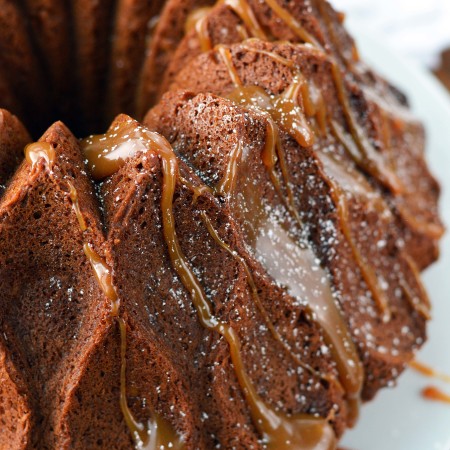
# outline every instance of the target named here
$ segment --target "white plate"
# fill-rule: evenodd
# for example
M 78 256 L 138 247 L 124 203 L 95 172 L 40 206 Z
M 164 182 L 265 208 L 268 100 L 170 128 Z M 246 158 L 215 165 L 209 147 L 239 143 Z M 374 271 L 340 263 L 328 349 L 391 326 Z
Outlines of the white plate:
M 424 400 L 420 395 L 421 389 L 430 384 L 435 385 L 450 394 L 450 385 L 423 376 L 409 369 L 401 376 L 395 389 L 386 389 L 379 393 L 375 401 L 363 406 L 360 420 L 355 429 L 350 431 L 345 435 L 342 445 L 355 450 L 450 450 L 450 404 L 441 403 Z M 412 104 L 414 111 L 425 123 L 428 137 L 427 157 L 433 172 L 439 180 L 442 186 L 441 210 L 447 229 L 450 230 L 450 98 L 447 92 L 431 74 L 396 55 L 375 36 L 370 36 L 349 21 L 348 26 L 357 42 L 363 58 L 373 67 L 407 94 Z M 418 359 L 434 368 L 450 374 L 450 233 L 447 233 L 442 243 L 440 260 L 424 273 L 424 280 L 433 304 L 433 319 L 429 325 L 428 342 L 419 354 Z

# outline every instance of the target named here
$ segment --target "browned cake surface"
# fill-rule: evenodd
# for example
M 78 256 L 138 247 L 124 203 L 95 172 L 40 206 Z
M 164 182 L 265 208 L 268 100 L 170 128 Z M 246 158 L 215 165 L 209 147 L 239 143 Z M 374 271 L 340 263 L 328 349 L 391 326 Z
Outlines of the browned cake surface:
M 17 118 L 17 117 L 5 110 L 0 110 L 0 195 L 2 194 L 6 184 L 23 159 L 23 150 L 26 144 L 31 141 L 27 131 Z
M 51 145 L 55 153 L 55 162 L 49 165 L 40 158 L 32 168 L 28 162 L 23 163 L 3 196 L 0 206 L 0 275 L 1 307 L 0 324 L 8 358 L 12 362 L 2 368 L 20 393 L 29 391 L 26 400 L 31 410 L 22 418 L 28 422 L 17 436 L 18 442 L 30 440 L 26 433 L 31 433 L 31 443 L 39 448 L 64 448 L 57 443 L 57 439 L 64 439 L 64 413 L 70 392 L 77 384 L 89 349 L 108 327 L 109 305 L 101 292 L 89 263 L 83 251 L 83 243 L 88 242 L 100 251 L 103 239 L 100 229 L 98 210 L 92 192 L 92 186 L 86 175 L 77 141 L 61 123 L 56 123 L 40 140 Z M 89 227 L 83 234 L 70 197 L 70 184 L 76 189 L 81 213 Z M 13 388 L 2 401 L 2 409 L 16 400 Z M 14 382 L 14 371 L 9 372 L 9 367 L 17 367 L 24 384 Z M 18 425 L 13 422 L 8 422 L 6 433 Z M 1 440 L 0 448 L 9 449 L 9 442 Z
M 164 4 L 161 0 L 150 2 L 146 0 L 119 0 L 116 5 L 115 16 L 115 21 L 113 25 L 109 80 L 108 104 L 106 113 L 108 122 L 120 113 L 135 114 L 135 95 L 143 62 L 146 56 L 146 49 L 147 41 L 153 41 L 150 36 L 151 28 Z
M 420 268 L 426 267 L 438 257 L 438 242 L 443 230 L 438 211 L 439 185 L 430 173 L 424 158 L 424 133 L 421 124 L 402 106 L 389 103 L 374 89 L 347 80 L 346 87 L 348 100 L 363 134 L 381 159 L 385 167 L 395 173 L 401 188 L 396 192 L 388 187 L 387 201 L 392 204 L 401 231 L 400 235 L 404 240 L 409 253 Z M 233 52 L 233 61 L 245 85 L 258 85 L 264 88 L 271 94 L 278 94 L 287 88 L 293 77 L 293 70 L 268 55 L 245 51 L 245 44 L 243 50 L 236 46 Z M 281 53 L 285 57 L 292 60 L 307 79 L 311 78 L 323 93 L 326 98 L 330 116 L 343 113 L 342 103 L 333 72 L 332 61 L 324 54 L 315 50 L 287 45 Z M 229 93 L 235 88 L 222 60 L 210 53 L 200 56 L 178 74 L 171 89 L 188 89 L 194 92 L 212 92 L 222 95 Z M 271 51 L 279 46 L 261 42 L 253 45 L 264 51 Z M 385 193 L 386 183 L 379 177 L 370 177 L 370 182 L 379 184 L 381 193 Z M 211 72 L 206 75 L 207 67 L 211 67 Z M 349 126 L 344 122 L 344 128 Z M 313 71 L 319 72 L 316 76 Z
M 44 79 L 42 70 L 32 44 L 22 12 L 16 2 L 12 0 L 0 0 L 0 66 L 4 72 L 5 77 L 8 81 L 13 93 L 23 104 L 27 101 L 28 107 L 24 119 L 28 121 L 33 117 L 35 130 L 42 126 L 48 116 L 48 103 L 44 101 Z M 0 99 L 0 107 L 5 107 L 4 101 Z M 18 107 L 14 112 L 26 112 Z M 35 111 L 39 111 L 40 115 L 32 117 Z
M 130 327 L 129 340 L 133 339 L 133 330 L 145 327 L 158 336 L 163 353 L 176 365 L 172 376 L 181 376 L 187 392 L 187 411 L 177 402 L 195 430 L 187 428 L 187 448 L 194 448 L 202 442 L 207 449 L 219 443 L 225 448 L 247 448 L 251 445 L 257 446 L 258 437 L 229 359 L 229 346 L 218 334 L 207 331 L 199 323 L 191 298 L 171 266 L 161 228 L 160 198 L 161 178 L 157 157 L 145 155 L 133 159 L 106 183 L 105 209 L 116 274 L 115 278 Z M 232 326 L 240 336 L 245 367 L 265 401 L 292 413 L 317 413 L 326 418 L 333 409 L 336 414 L 334 422 L 339 433 L 344 429 L 345 409 L 340 388 L 322 379 L 317 374 L 334 374 L 333 364 L 328 354 L 322 352 L 323 342 L 321 329 L 307 317 L 305 307 L 275 284 L 258 261 L 246 250 L 242 230 L 233 220 L 229 211 L 210 194 L 203 194 L 193 205 L 193 192 L 178 180 L 173 203 L 177 233 L 183 251 L 206 292 L 212 295 L 214 315 Z M 214 227 L 224 240 L 244 255 L 253 275 L 261 302 L 271 320 L 288 343 L 296 359 L 271 334 L 255 303 L 244 266 L 215 242 L 201 218 L 202 210 L 209 217 Z M 143 384 L 148 370 L 143 362 L 130 356 L 130 380 L 140 393 L 149 392 Z M 178 431 L 184 431 L 187 424 L 168 410 L 173 401 L 160 398 L 154 407 L 175 425 Z M 237 137 L 250 146 L 261 131 L 259 124 L 249 127 L 240 127 Z M 180 175 L 195 186 L 202 185 L 180 160 Z M 310 365 L 317 373 L 306 372 L 297 361 Z M 254 155 L 258 155 L 263 141 L 257 138 Z M 173 395 L 169 386 L 165 395 Z M 137 409 L 137 417 L 146 417 Z M 245 121 L 241 115 L 237 120 Z
M 55 0 L 0 0 L 0 107 L 12 109 L 35 136 L 55 113 L 69 120 L 77 135 L 97 131 L 119 111 L 145 118 L 142 126 L 126 115 L 117 116 L 107 133 L 78 141 L 61 121 L 54 124 L 37 143 L 30 144 L 29 134 L 14 114 L 0 108 L 0 450 L 139 449 L 145 448 L 200 449 L 335 449 L 343 432 L 357 421 L 359 402 L 372 399 L 380 388 L 393 383 L 425 340 L 430 305 L 418 272 L 436 260 L 443 228 L 438 215 L 439 186 L 424 163 L 424 128 L 410 113 L 405 96 L 363 64 L 339 14 L 324 0 L 224 0 L 213 6 L 211 0 L 90 0 L 59 2 Z
M 396 246 L 396 241 L 399 237 L 391 220 L 381 221 L 378 205 L 371 206 L 363 192 L 361 197 L 345 184 L 349 180 L 332 177 L 347 192 L 350 214 L 350 226 L 366 263 L 371 265 L 380 279 L 386 280 L 386 295 L 395 314 L 390 323 L 384 324 L 373 300 L 368 293 L 369 289 L 361 275 L 347 243 L 342 234 L 342 224 L 325 178 L 320 172 L 322 168 L 316 154 L 310 151 L 302 151 L 285 135 L 283 149 L 286 154 L 291 181 L 296 188 L 296 199 L 301 216 L 306 228 L 317 247 L 317 254 L 331 272 L 335 286 L 340 295 L 341 306 L 344 310 L 355 341 L 359 344 L 361 356 L 366 365 L 366 373 L 370 374 L 365 387 L 365 397 L 371 398 L 377 389 L 394 378 L 411 356 L 412 350 L 424 340 L 424 319 L 413 311 L 405 295 L 398 298 L 396 293 L 405 278 L 417 295 L 422 295 L 413 274 L 404 261 L 400 251 Z M 219 180 L 227 164 L 226 154 L 230 155 L 223 147 L 221 139 L 226 133 L 221 127 L 223 115 L 228 119 L 232 114 L 225 104 L 222 108 L 217 105 L 224 100 L 200 96 L 192 100 L 187 96 L 174 94 L 166 96 L 160 105 L 147 115 L 146 124 L 166 136 L 180 155 L 191 163 L 204 177 L 205 182 L 210 185 Z M 221 171 L 214 170 L 210 160 L 222 156 Z M 404 337 L 399 332 L 404 325 L 410 330 Z M 247 175 L 248 167 L 243 166 L 243 178 Z M 400 270 L 396 273 L 391 271 L 397 264 Z M 214 131 L 210 129 L 209 123 L 216 123 Z M 351 170 L 352 162 L 345 161 L 346 166 Z M 352 174 L 352 179 L 357 182 L 357 175 Z M 299 167 L 303 168 L 301 172 L 295 171 Z M 382 241 L 383 247 L 377 244 Z
M 145 59 L 140 76 L 140 83 L 136 95 L 136 116 L 139 120 L 144 116 L 150 106 L 154 104 L 159 96 L 158 91 L 164 77 L 165 72 L 170 63 L 185 32 L 187 18 L 191 12 L 198 8 L 208 6 L 214 3 L 212 0 L 167 0 L 155 25 L 153 34 L 149 37 Z

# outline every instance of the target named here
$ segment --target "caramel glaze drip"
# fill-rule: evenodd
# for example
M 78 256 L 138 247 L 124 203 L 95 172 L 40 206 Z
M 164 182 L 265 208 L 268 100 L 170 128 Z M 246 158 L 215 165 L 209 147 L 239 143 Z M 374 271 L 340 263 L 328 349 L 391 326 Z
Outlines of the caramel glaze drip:
M 201 7 L 196 9 L 195 9 L 190 12 L 187 17 L 185 25 L 185 34 L 187 34 L 194 29 L 197 30 L 197 26 L 198 22 L 206 18 L 209 13 L 212 9 L 212 7 Z
M 349 97 L 339 66 L 332 56 L 327 54 L 327 58 L 332 64 L 332 75 L 342 109 L 349 131 L 349 136 L 346 132 L 339 136 L 344 147 L 362 170 L 379 181 L 382 185 L 386 187 L 395 195 L 401 194 L 405 188 L 392 169 L 384 160 L 383 156 L 375 149 L 363 129 L 359 124 L 351 107 Z M 321 44 L 291 15 L 289 11 L 280 6 L 277 0 L 263 0 L 274 12 L 294 33 L 300 40 L 311 45 L 320 51 L 324 50 Z M 257 21 L 253 12 L 246 0 L 232 0 L 232 4 L 225 2 L 240 18 L 248 30 L 251 36 L 264 40 L 268 40 Z M 198 36 L 202 49 L 207 50 L 211 49 L 211 42 L 206 25 L 199 31 Z M 253 19 L 249 22 L 248 18 L 251 11 Z M 206 46 L 201 43 L 210 42 Z M 261 32 L 265 36 L 261 38 Z M 348 145 L 351 140 L 352 145 Z
M 79 225 L 80 228 L 82 232 L 86 231 L 87 227 L 86 222 L 80 208 L 78 194 L 77 190 L 71 182 L 68 183 L 69 187 L 69 196 L 72 203 L 72 207 L 76 215 Z
M 358 51 L 355 44 L 352 45 L 351 54 L 349 55 L 345 55 L 342 50 L 334 25 L 334 23 L 330 15 L 330 7 L 321 0 L 315 0 L 314 3 L 318 10 L 320 15 L 324 19 L 330 39 L 333 44 L 335 50 L 338 54 L 343 62 L 349 69 L 353 69 L 353 64 L 359 62 L 359 56 Z M 345 20 L 345 14 L 341 13 L 337 13 L 339 22 L 343 24 Z
M 120 405 L 124 419 L 138 450 L 183 449 L 183 442 L 166 420 L 156 413 L 152 413 L 150 418 L 146 424 L 137 422 L 127 404 L 126 378 L 126 324 L 124 319 L 119 316 L 120 300 L 112 279 L 112 271 L 105 261 L 87 242 L 84 246 L 84 251 L 94 271 L 97 280 L 104 294 L 111 301 L 111 317 L 115 318 L 119 326 L 121 343 L 120 348 L 121 359 L 120 376 Z M 162 138 L 154 133 L 144 133 L 134 120 L 130 119 L 124 123 L 112 128 L 104 135 L 91 136 L 82 141 L 82 146 L 92 173 L 95 179 L 102 179 L 116 172 L 124 165 L 126 160 L 138 151 L 147 151 L 150 143 L 152 147 L 158 146 Z M 71 190 L 71 199 L 73 194 Z
M 245 369 L 240 350 L 240 341 L 238 336 L 230 325 L 217 319 L 213 314 L 210 303 L 199 281 L 193 272 L 182 251 L 176 232 L 172 206 L 175 189 L 178 176 L 178 161 L 169 144 L 165 142 L 158 152 L 162 162 L 163 170 L 163 183 L 161 205 L 163 217 L 163 232 L 173 267 L 185 287 L 190 293 L 201 324 L 208 330 L 216 332 L 225 338 L 229 346 L 231 358 L 237 378 L 250 410 L 254 424 L 263 437 L 269 449 L 278 450 L 297 448 L 308 449 L 335 449 L 336 441 L 333 431 L 327 420 L 304 414 L 288 416 L 281 412 L 277 411 L 265 403 L 258 394 Z
M 212 8 L 210 7 L 202 7 L 204 8 L 199 8 L 191 12 L 188 16 L 186 23 L 185 30 L 186 34 L 195 28 L 196 33 L 199 38 L 200 48 L 202 52 L 206 52 L 212 48 L 212 44 L 207 26 L 208 18 L 208 14 Z
M 410 287 L 404 279 L 401 283 L 401 286 L 404 293 L 412 308 L 416 310 L 420 314 L 427 320 L 431 319 L 431 303 L 428 296 L 427 292 L 421 280 L 419 269 L 414 261 L 408 254 L 404 253 L 403 257 L 405 261 L 414 275 L 417 286 L 421 295 L 418 297 L 414 295 Z
M 391 317 L 387 296 L 380 286 L 376 272 L 360 251 L 357 243 L 354 238 L 349 222 L 349 209 L 346 195 L 339 185 L 331 177 L 327 175 L 326 170 L 321 170 L 322 176 L 327 182 L 330 187 L 330 193 L 336 206 L 340 221 L 344 237 L 349 245 L 351 251 L 363 278 L 371 293 L 374 301 L 383 315 L 383 321 L 388 322 Z
M 262 315 L 267 326 L 273 338 L 282 345 L 286 352 L 297 365 L 305 369 L 310 373 L 315 375 L 329 382 L 337 381 L 328 376 L 329 375 L 319 373 L 310 366 L 301 361 L 282 337 L 276 329 L 261 301 L 259 296 L 257 287 L 251 272 L 244 258 L 237 252 L 230 247 L 227 243 L 223 241 L 214 227 L 206 213 L 203 210 L 200 214 L 203 221 L 207 228 L 209 233 L 216 243 L 230 254 L 244 269 L 246 276 L 247 282 L 250 288 L 255 304 Z
M 139 127 L 135 122 L 130 120 L 123 126 L 126 130 L 115 129 L 115 133 L 125 139 L 138 139 L 143 142 L 147 150 L 156 153 L 161 159 L 163 178 L 161 205 L 163 221 L 163 231 L 172 265 L 186 289 L 191 293 L 192 300 L 197 312 L 200 322 L 206 329 L 217 332 L 225 338 L 230 348 L 230 353 L 237 379 L 248 404 L 254 424 L 266 442 L 269 449 L 278 450 L 297 448 L 316 450 L 333 450 L 336 445 L 336 439 L 332 428 L 326 419 L 300 414 L 289 416 L 272 408 L 261 399 L 248 376 L 242 360 L 239 337 L 230 325 L 215 318 L 212 312 L 210 303 L 199 281 L 191 269 L 182 251 L 176 232 L 172 206 L 177 181 L 181 181 L 178 171 L 178 160 L 170 145 L 163 137 Z M 131 422 L 130 429 L 139 432 L 138 424 Z M 119 156 L 118 165 L 123 165 L 124 161 L 123 155 Z M 115 137 L 112 143 L 112 147 L 116 147 L 118 143 Z M 105 158 L 106 164 L 110 167 L 110 158 Z M 93 158 L 98 163 L 99 159 Z M 135 146 L 127 146 L 131 149 Z
M 434 369 L 426 365 L 415 360 L 414 360 L 409 363 L 410 367 L 421 374 L 427 377 L 434 378 L 445 382 L 450 384 L 450 375 L 445 374 Z M 450 395 L 443 392 L 437 388 L 433 386 L 428 386 L 421 390 L 422 397 L 429 400 L 438 401 L 446 403 L 450 403 Z
M 447 383 L 450 383 L 450 375 L 445 374 L 434 369 L 426 365 L 415 360 L 414 360 L 409 363 L 410 367 L 416 371 L 427 377 L 438 379 L 443 381 Z
M 441 225 L 427 222 L 423 220 L 418 219 L 415 215 L 411 214 L 407 209 L 401 205 L 395 205 L 401 216 L 405 222 L 411 229 L 432 239 L 439 240 L 445 233 L 445 227 Z
M 36 166 L 37 162 L 42 159 L 44 160 L 47 166 L 51 169 L 56 159 L 55 155 L 55 151 L 51 144 L 46 142 L 37 142 L 29 144 L 25 148 L 25 156 L 27 161 L 31 166 L 33 170 Z
M 243 86 L 233 64 L 230 51 L 218 45 L 219 53 L 230 73 L 230 77 L 237 88 L 227 97 L 245 107 L 264 113 L 265 117 L 269 117 L 266 144 L 262 157 L 264 163 L 269 170 L 273 184 L 279 193 L 281 192 L 279 181 L 275 174 L 274 169 L 278 155 L 289 199 L 284 201 L 295 219 L 302 225 L 294 203 L 293 193 L 290 189 L 287 167 L 279 136 L 278 125 L 297 140 L 303 147 L 313 145 L 314 141 L 306 142 L 297 135 L 298 128 L 292 124 L 303 123 L 309 129 L 303 111 L 307 110 L 309 114 L 324 117 L 324 113 L 320 109 L 324 106 L 323 102 L 319 103 L 311 98 L 309 88 L 303 76 L 298 71 L 292 83 L 285 92 L 278 96 L 270 96 L 262 88 L 255 86 Z M 335 303 L 331 291 L 321 287 L 317 280 L 311 279 L 307 281 L 310 292 L 319 290 L 322 294 L 315 303 L 324 303 L 323 307 L 316 311 L 317 321 L 322 327 L 331 346 L 342 384 L 347 392 L 348 418 L 349 424 L 354 424 L 358 415 L 358 403 L 363 380 L 363 373 L 361 363 L 352 342 L 349 332 Z M 302 267 L 314 266 L 314 259 L 312 249 L 302 249 L 296 257 L 290 246 L 300 246 L 279 225 L 276 232 L 272 218 L 264 217 L 252 229 L 263 229 L 262 222 L 272 228 L 271 233 L 279 238 L 279 244 L 287 254 L 291 254 L 296 266 Z M 273 278 L 287 286 L 300 285 L 305 281 L 294 269 L 291 276 L 287 276 L 276 269 L 277 263 L 272 266 L 269 262 L 280 249 L 276 249 L 277 245 L 272 242 L 270 251 L 273 256 L 265 255 L 266 267 Z M 246 199 L 246 204 L 258 210 L 249 214 L 251 223 L 264 209 L 257 198 Z M 301 116 L 301 121 L 283 121 L 279 119 L 285 114 Z M 269 56 L 273 56 L 290 67 L 292 62 L 270 52 L 263 52 Z M 281 268 L 287 263 L 279 261 Z M 293 292 L 294 295 L 302 296 L 300 292 Z M 327 279 L 328 275 L 324 273 L 322 278 Z M 260 248 L 267 248 L 267 242 Z M 300 108 L 299 97 L 302 103 Z M 231 160 L 235 159 L 233 154 Z M 345 216 L 347 222 L 349 217 Z
M 265 55 L 293 69 L 293 82 L 280 97 L 288 97 L 293 104 L 298 106 L 301 101 L 301 107 L 297 112 L 317 121 L 317 132 L 324 134 L 328 124 L 331 128 L 334 136 L 347 148 L 351 148 L 356 154 L 354 142 L 348 140 L 342 127 L 336 122 L 329 120 L 325 104 L 322 95 L 316 89 L 314 85 L 310 85 L 294 67 L 294 63 L 273 52 L 256 49 L 244 44 L 247 50 Z M 363 256 L 359 249 L 349 225 L 349 210 L 346 196 L 338 184 L 322 170 L 322 175 L 329 185 L 341 220 L 343 234 L 349 245 L 356 262 L 377 306 L 383 314 L 383 319 L 386 323 L 391 317 L 387 296 L 380 286 L 376 272 Z M 271 112 L 279 107 L 277 101 L 273 102 L 273 96 L 269 96 L 265 90 L 256 86 L 242 86 L 232 60 L 231 53 L 222 50 L 220 54 L 226 61 L 227 68 L 232 69 L 231 79 L 237 88 L 227 97 L 245 107 L 249 107 L 262 113 L 267 112 L 272 118 L 278 117 Z M 288 199 L 286 203 L 290 212 L 299 220 L 299 216 L 294 206 L 293 194 L 289 187 L 288 171 L 276 126 L 273 121 L 269 125 L 267 133 L 266 149 L 263 155 L 263 161 L 271 172 L 271 176 L 277 191 L 282 192 L 273 169 L 277 161 L 274 148 L 280 161 L 280 165 L 287 188 Z M 400 283 L 403 291 L 411 306 L 425 318 L 430 318 L 430 304 L 425 290 L 420 280 L 419 272 L 411 258 L 404 254 L 404 259 L 412 270 L 422 295 L 420 299 L 412 294 L 411 288 L 404 280 Z M 293 127 L 283 127 L 280 123 L 282 129 L 295 138 L 300 145 L 307 146 L 296 137 Z M 381 201 L 375 204 L 381 215 L 387 211 L 386 205 Z M 374 192 L 370 184 L 366 182 L 365 191 Z M 235 80 L 239 80 L 237 85 Z M 275 138 L 275 147 L 273 143 Z
M 300 40 L 306 43 L 310 44 L 319 49 L 323 49 L 321 45 L 292 15 L 285 9 L 279 4 L 277 0 L 264 0 L 265 2 L 273 11 L 291 30 Z
M 259 23 L 252 9 L 247 0 L 221 0 L 221 3 L 226 5 L 231 8 L 242 21 L 250 34 L 254 37 L 263 40 L 267 40 L 266 34 Z
M 133 135 L 134 127 L 134 121 L 129 120 L 128 126 L 118 125 L 109 129 L 105 134 L 90 136 L 81 141 L 81 145 L 89 166 L 92 175 L 95 180 L 100 180 L 118 171 L 123 165 L 126 159 L 130 157 L 139 151 L 146 151 L 146 147 L 145 142 L 141 136 Z
M 305 91 L 304 86 L 308 86 L 299 72 L 291 85 L 285 92 L 278 96 L 271 96 L 263 89 L 257 86 L 244 86 L 233 63 L 229 49 L 219 45 L 215 48 L 226 66 L 232 81 L 236 89 L 226 97 L 244 107 L 254 110 L 263 115 L 267 119 L 266 144 L 262 156 L 263 161 L 270 174 L 272 182 L 292 215 L 300 222 L 300 218 L 296 209 L 292 189 L 290 184 L 287 165 L 281 143 L 278 128 L 282 128 L 297 140 L 302 146 L 311 146 L 314 142 L 314 135 L 307 122 L 302 109 L 297 100 L 299 92 L 303 95 Z M 287 195 L 287 200 L 283 194 L 280 181 L 275 169 L 277 162 L 279 162 Z M 289 63 L 289 61 L 277 55 L 280 60 Z M 308 94 L 308 102 L 306 108 L 311 109 Z
M 120 387 L 120 405 L 126 423 L 139 449 L 155 450 L 159 449 L 161 444 L 172 442 L 166 439 L 160 440 L 161 430 L 167 430 L 166 422 L 156 415 L 149 422 L 147 429 L 141 424 L 136 421 L 128 407 L 126 397 L 126 325 L 123 319 L 119 317 L 120 300 L 112 280 L 111 270 L 103 259 L 93 248 L 89 243 L 85 242 L 83 249 L 86 256 L 91 265 L 100 288 L 111 304 L 110 316 L 117 320 L 120 328 L 121 342 L 121 364 Z M 50 169 L 53 165 L 56 158 L 55 151 L 51 144 L 43 142 L 29 144 L 25 149 L 26 159 L 33 169 L 42 158 Z M 78 193 L 73 183 L 68 181 L 69 197 L 81 231 L 84 233 L 88 228 L 80 207 Z M 110 169 L 111 161 L 107 157 L 99 161 L 105 162 Z M 147 446 L 148 442 L 154 442 L 153 446 Z M 117 153 L 119 158 L 123 150 Z M 159 430 L 155 434 L 154 430 Z
M 437 388 L 433 386 L 427 386 L 429 387 L 425 387 L 422 391 L 421 394 L 425 399 L 442 402 L 449 404 L 450 404 L 450 395 L 445 393 L 441 391 Z
M 246 0 L 220 0 L 219 4 L 227 5 L 231 10 L 235 12 L 245 25 L 245 27 L 239 26 L 238 31 L 244 40 L 248 37 L 248 32 L 254 37 L 264 40 L 268 40 L 266 35 L 256 18 L 252 9 Z M 200 8 L 189 14 L 185 29 L 188 31 L 195 29 L 198 37 L 201 50 L 203 52 L 210 51 L 213 47 L 208 28 L 208 13 L 207 8 Z

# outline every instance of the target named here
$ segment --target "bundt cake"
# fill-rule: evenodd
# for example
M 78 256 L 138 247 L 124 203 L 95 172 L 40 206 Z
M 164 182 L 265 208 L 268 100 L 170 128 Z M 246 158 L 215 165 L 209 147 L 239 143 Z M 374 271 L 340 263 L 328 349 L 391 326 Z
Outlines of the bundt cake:
M 87 0 L 68 2 L 49 0 L 0 1 L 0 195 L 0 449 L 282 449 L 335 450 L 344 431 L 357 423 L 360 403 L 372 399 L 381 387 L 392 385 L 425 340 L 430 306 L 419 272 L 436 260 L 443 228 L 438 215 L 439 186 L 424 163 L 424 127 L 411 113 L 404 95 L 365 66 L 343 24 L 343 18 L 324 0 L 221 0 L 214 6 L 210 0 Z M 33 143 L 53 119 L 63 119 L 75 133 L 58 121 Z

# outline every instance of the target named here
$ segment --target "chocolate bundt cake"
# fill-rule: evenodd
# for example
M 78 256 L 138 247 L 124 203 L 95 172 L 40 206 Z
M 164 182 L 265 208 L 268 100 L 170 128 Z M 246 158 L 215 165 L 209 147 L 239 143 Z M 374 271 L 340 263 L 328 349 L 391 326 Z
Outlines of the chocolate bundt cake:
M 424 129 L 410 111 L 404 95 L 365 66 L 343 24 L 343 18 L 325 0 L 221 0 L 214 6 L 210 0 L 101 0 L 62 2 L 51 0 L 0 1 L 0 195 L 0 450 L 57 449 L 336 449 L 343 432 L 356 424 L 361 402 L 371 400 L 382 386 L 392 385 L 425 340 L 430 306 L 419 272 L 436 260 L 443 228 L 438 215 L 439 186 L 426 167 Z M 64 119 L 75 135 L 61 122 L 54 123 L 37 142 L 32 142 L 53 119 Z

